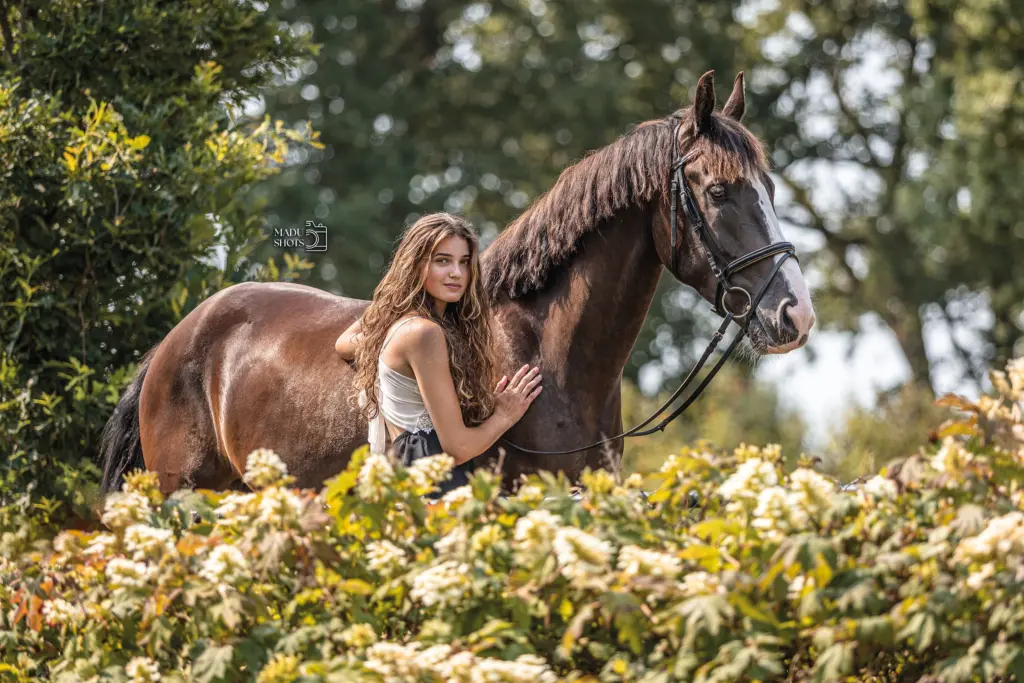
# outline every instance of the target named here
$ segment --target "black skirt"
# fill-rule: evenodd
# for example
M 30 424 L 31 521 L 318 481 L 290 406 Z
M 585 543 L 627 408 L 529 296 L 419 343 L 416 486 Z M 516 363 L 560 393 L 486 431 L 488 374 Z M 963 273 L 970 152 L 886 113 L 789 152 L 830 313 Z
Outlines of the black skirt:
M 437 435 L 435 431 L 413 433 L 404 430 L 394 441 L 395 454 L 399 462 L 407 467 L 417 459 L 440 454 L 444 452 Z M 465 463 L 455 466 L 452 471 L 450 478 L 439 483 L 439 490 L 427 496 L 431 498 L 438 498 L 445 493 L 461 486 L 469 484 L 468 476 L 476 467 L 475 460 L 470 460 Z

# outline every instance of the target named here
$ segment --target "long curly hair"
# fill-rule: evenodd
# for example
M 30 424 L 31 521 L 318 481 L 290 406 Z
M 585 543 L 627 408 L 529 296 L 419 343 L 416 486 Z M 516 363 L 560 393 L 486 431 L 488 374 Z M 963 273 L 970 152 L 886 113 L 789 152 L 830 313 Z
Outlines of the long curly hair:
M 373 300 L 362 316 L 360 341 L 355 352 L 356 370 L 355 389 L 366 391 L 367 402 L 361 409 L 363 416 L 372 420 L 380 410 L 375 388 L 378 378 L 378 359 L 388 332 L 395 322 L 412 312 L 436 322 L 443 328 L 447 343 L 449 363 L 464 421 L 474 425 L 483 422 L 494 410 L 494 397 L 492 393 L 493 366 L 491 355 L 492 337 L 489 304 L 481 279 L 478 236 L 470 222 L 446 212 L 424 215 L 405 231 L 400 240 L 386 273 L 374 292 Z M 429 260 L 438 244 L 452 235 L 465 239 L 470 246 L 470 274 L 465 291 L 459 302 L 447 304 L 444 316 L 438 316 L 425 286 Z

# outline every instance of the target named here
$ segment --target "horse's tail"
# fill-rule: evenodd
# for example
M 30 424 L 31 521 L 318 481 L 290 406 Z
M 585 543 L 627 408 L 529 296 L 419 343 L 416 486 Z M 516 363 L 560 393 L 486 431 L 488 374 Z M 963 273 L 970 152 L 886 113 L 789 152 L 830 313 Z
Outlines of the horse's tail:
M 141 389 L 152 358 L 158 346 L 151 349 L 142 357 L 134 378 L 125 390 L 113 413 L 106 424 L 101 437 L 100 452 L 104 470 L 101 482 L 101 494 L 105 495 L 110 492 L 120 490 L 123 484 L 125 474 L 136 469 L 146 469 L 140 440 L 139 409 Z

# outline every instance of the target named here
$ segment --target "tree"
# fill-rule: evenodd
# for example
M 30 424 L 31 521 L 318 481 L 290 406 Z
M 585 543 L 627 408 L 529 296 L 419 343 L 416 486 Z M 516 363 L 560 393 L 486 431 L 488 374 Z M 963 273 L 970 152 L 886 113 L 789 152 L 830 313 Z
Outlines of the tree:
M 788 201 L 782 203 L 786 219 L 815 234 L 823 246 L 803 261 L 817 269 L 824 280 L 816 298 L 824 322 L 840 329 L 858 330 L 864 313 L 874 313 L 893 331 L 909 363 L 912 382 L 931 387 L 936 370 L 952 363 L 961 378 L 982 385 L 986 366 L 1007 359 L 1021 339 L 1020 305 L 1024 290 L 1019 267 L 1024 199 L 1019 192 L 1021 170 L 1015 160 L 1024 144 L 1019 68 L 1024 31 L 1009 2 L 820 2 L 795 0 L 782 2 L 749 22 L 768 63 L 754 70 L 749 98 L 774 115 L 757 118 L 759 129 L 773 144 L 773 159 Z M 928 333 L 947 334 L 956 357 L 947 359 L 925 347 Z
M 293 79 L 264 95 L 266 111 L 285 120 L 309 118 L 322 133 L 325 149 L 306 156 L 264 185 L 272 226 L 293 227 L 318 219 L 329 228 L 329 247 L 308 282 L 347 295 L 369 298 L 398 234 L 412 215 L 444 208 L 467 215 L 481 229 L 486 241 L 554 182 L 561 170 L 588 151 L 606 145 L 640 121 L 669 114 L 691 99 L 698 76 L 711 67 L 731 75 L 744 61 L 743 33 L 728 2 L 687 6 L 602 0 L 468 2 L 464 0 L 375 2 L 309 0 L 292 4 L 287 18 L 324 48 L 296 71 Z M 633 378 L 642 364 L 661 357 L 667 336 L 675 353 L 689 361 L 688 345 L 701 321 L 674 296 L 677 288 L 667 280 L 627 372 Z
M 248 254 L 263 235 L 258 207 L 239 199 L 250 186 L 272 174 L 288 153 L 288 143 L 316 138 L 268 121 L 241 126 L 231 111 L 295 59 L 311 53 L 307 38 L 284 30 L 270 12 L 233 0 L 109 0 L 102 3 L 60 0 L 0 5 L 3 69 L 0 73 L 0 280 L 0 342 L 0 442 L 6 468 L 0 492 L 22 494 L 52 482 L 64 466 L 93 456 L 100 431 L 138 356 L 160 339 L 197 302 L 241 278 L 277 276 L 276 264 L 261 272 Z M 219 249 L 223 267 L 212 256 Z

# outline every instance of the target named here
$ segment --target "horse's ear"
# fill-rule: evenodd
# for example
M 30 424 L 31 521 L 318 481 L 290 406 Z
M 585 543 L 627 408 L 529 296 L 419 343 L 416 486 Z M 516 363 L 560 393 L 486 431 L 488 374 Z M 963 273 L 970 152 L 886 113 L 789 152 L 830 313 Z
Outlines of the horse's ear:
M 715 107 L 714 70 L 707 72 L 699 79 L 693 107 L 695 134 L 700 135 L 710 128 L 712 120 L 712 113 Z
M 735 78 L 732 92 L 723 108 L 722 113 L 737 121 L 741 120 L 745 112 L 744 78 L 744 74 L 741 70 Z

